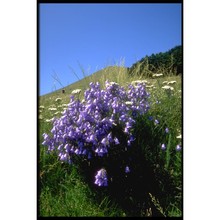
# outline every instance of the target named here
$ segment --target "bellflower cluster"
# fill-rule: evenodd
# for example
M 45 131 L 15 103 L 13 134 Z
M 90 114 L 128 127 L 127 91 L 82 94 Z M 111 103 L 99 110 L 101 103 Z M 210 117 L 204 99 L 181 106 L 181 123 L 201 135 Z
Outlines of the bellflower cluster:
M 130 147 L 135 138 L 132 133 L 132 129 L 135 122 L 136 117 L 147 112 L 149 108 L 148 100 L 149 96 L 144 83 L 139 83 L 136 85 L 129 85 L 127 90 L 116 83 L 106 81 L 104 90 L 101 88 L 99 83 L 90 83 L 90 88 L 84 92 L 84 99 L 82 102 L 73 96 L 71 96 L 70 102 L 60 118 L 53 118 L 53 127 L 50 135 L 43 133 L 44 140 L 42 144 L 48 147 L 48 151 L 57 151 L 60 160 L 72 163 L 72 159 L 74 155 L 82 156 L 86 158 L 90 159 L 96 156 L 101 157 L 107 154 L 111 146 L 120 145 L 120 138 L 113 132 L 113 128 L 117 127 L 121 129 L 126 138 L 127 147 Z
M 95 181 L 94 183 L 99 186 L 106 186 L 108 185 L 107 172 L 103 167 L 102 169 L 98 171 L 95 177 Z

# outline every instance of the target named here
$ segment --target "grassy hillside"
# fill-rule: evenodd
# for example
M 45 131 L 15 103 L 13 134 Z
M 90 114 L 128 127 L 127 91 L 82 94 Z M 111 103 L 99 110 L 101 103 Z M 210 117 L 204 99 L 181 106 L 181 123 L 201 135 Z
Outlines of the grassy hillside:
M 138 69 L 136 69 L 136 74 L 128 75 L 127 68 L 111 66 L 97 72 L 83 79 L 64 88 L 66 93 L 62 93 L 61 89 L 49 94 L 39 97 L 38 123 L 39 127 L 38 138 L 39 162 L 39 216 L 117 216 L 121 217 L 130 216 L 140 216 L 144 217 L 155 216 L 182 216 L 182 143 L 181 139 L 182 129 L 182 81 L 181 77 L 174 74 L 166 75 L 159 75 L 149 78 L 138 73 Z M 127 91 L 129 84 L 137 85 L 140 80 L 145 80 L 146 89 L 150 94 L 149 100 L 150 108 L 146 114 L 137 118 L 133 133 L 134 131 L 135 140 L 132 145 L 134 150 L 131 151 L 130 155 L 134 160 L 131 164 L 131 171 L 128 178 L 123 180 L 114 179 L 110 187 L 103 188 L 95 187 L 94 184 L 87 175 L 92 170 L 92 164 L 88 167 L 75 164 L 68 164 L 59 160 L 56 151 L 48 153 L 46 146 L 42 145 L 43 139 L 43 133 L 49 134 L 53 127 L 52 118 L 59 118 L 63 115 L 63 111 L 68 108 L 67 104 L 70 102 L 71 91 L 80 89 L 81 93 L 75 94 L 75 98 L 84 99 L 84 91 L 89 88 L 89 82 L 99 82 L 102 89 L 105 89 L 105 80 L 117 83 Z M 123 158 L 115 160 L 114 164 L 107 164 L 108 167 L 115 166 L 123 160 Z M 150 117 L 154 119 L 149 120 Z
M 83 91 L 88 88 L 90 82 L 99 82 L 103 84 L 107 79 L 111 79 L 111 81 L 124 81 L 127 77 L 127 68 L 118 66 L 109 66 L 90 75 L 85 77 L 82 79 L 63 88 L 50 93 L 42 96 L 40 97 L 39 101 L 45 103 L 43 102 L 53 103 L 49 101 L 57 98 L 58 97 L 62 97 L 62 99 L 68 102 L 69 101 L 69 97 L 72 91 L 76 89 L 80 89 Z M 62 89 L 64 89 L 66 93 L 62 93 Z

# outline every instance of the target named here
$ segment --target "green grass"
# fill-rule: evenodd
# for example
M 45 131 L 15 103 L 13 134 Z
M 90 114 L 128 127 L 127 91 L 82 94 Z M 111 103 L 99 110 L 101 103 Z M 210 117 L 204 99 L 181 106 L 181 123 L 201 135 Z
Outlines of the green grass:
M 81 180 L 74 167 L 69 168 L 67 169 L 72 169 L 67 171 L 64 167 L 59 168 L 55 167 L 60 165 L 53 164 L 55 165 L 50 171 L 47 175 L 50 175 L 50 182 L 47 182 L 41 185 L 42 190 L 40 196 L 40 216 L 117 216 L 121 215 L 121 213 L 114 204 L 109 204 L 111 203 L 107 197 L 104 197 L 104 199 L 98 203 L 95 199 L 95 195 L 89 188 L 86 183 Z M 53 185 L 56 184 L 56 186 Z
M 170 74 L 159 78 L 146 78 L 146 80 L 155 88 L 149 88 L 151 105 L 148 115 L 144 116 L 137 121 L 135 149 L 133 153 L 139 160 L 135 165 L 139 174 L 143 173 L 142 179 L 133 175 L 129 181 L 130 186 L 123 186 L 119 193 L 113 188 L 110 193 L 107 189 L 101 190 L 91 186 L 79 172 L 76 166 L 63 163 L 60 162 L 55 154 L 48 154 L 45 147 L 41 144 L 43 141 L 42 133 L 49 133 L 52 127 L 51 123 L 45 121 L 52 118 L 61 116 L 64 106 L 61 104 L 67 104 L 72 90 L 77 89 L 82 90 L 78 97 L 83 100 L 83 92 L 87 89 L 90 82 L 100 82 L 102 88 L 106 80 L 113 81 L 125 86 L 135 80 L 145 79 L 144 77 L 137 74 L 128 76 L 126 67 L 108 67 L 65 88 L 64 95 L 61 90 L 39 97 L 39 106 L 45 106 L 38 112 L 39 120 L 38 144 L 39 156 L 38 164 L 39 168 L 39 215 L 42 216 L 141 216 L 182 216 L 182 152 L 176 152 L 175 147 L 177 144 L 181 144 L 181 139 L 175 138 L 181 133 L 182 123 L 181 77 Z M 168 91 L 161 88 L 164 81 L 172 81 L 173 79 L 177 82 L 173 85 L 174 91 Z M 160 121 L 159 125 L 155 126 L 153 121 L 148 120 L 149 114 Z M 164 141 L 167 147 L 166 151 L 161 151 L 160 146 Z M 164 129 L 168 127 L 170 131 L 168 135 L 164 135 Z M 52 107 L 58 109 L 54 111 L 47 110 Z M 57 97 L 61 98 L 60 102 L 55 102 Z M 127 193 L 127 189 L 132 189 L 132 192 Z M 137 181 L 133 181 L 136 177 Z
M 120 210 L 114 202 L 109 201 L 107 196 L 102 197 L 90 189 L 88 185 L 82 179 L 74 166 L 60 162 L 55 154 L 48 154 L 44 146 L 40 144 L 43 140 L 42 135 L 45 132 L 49 132 L 52 127 L 50 123 L 41 122 L 40 119 L 39 126 L 39 163 L 38 165 L 40 169 L 39 176 L 39 189 L 40 187 L 39 196 L 39 215 L 42 216 L 119 216 L 123 215 L 122 211 Z M 51 113 L 45 110 L 43 116 L 51 117 Z

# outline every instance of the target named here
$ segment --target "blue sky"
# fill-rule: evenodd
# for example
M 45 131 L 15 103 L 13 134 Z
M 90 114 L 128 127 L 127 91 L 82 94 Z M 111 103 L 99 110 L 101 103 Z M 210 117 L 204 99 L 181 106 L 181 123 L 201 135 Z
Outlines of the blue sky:
M 121 65 L 123 60 L 124 67 L 129 67 L 137 61 L 144 57 L 153 53 L 164 52 L 178 45 L 181 45 L 182 28 L 181 23 L 181 4 L 99 4 L 72 4 L 40 4 L 39 15 L 39 94 L 44 95 L 62 87 L 52 76 L 57 76 L 64 87 L 78 80 L 83 78 L 82 66 L 86 75 L 91 74 L 109 65 Z M 71 68 L 77 74 L 78 78 L 73 74 Z

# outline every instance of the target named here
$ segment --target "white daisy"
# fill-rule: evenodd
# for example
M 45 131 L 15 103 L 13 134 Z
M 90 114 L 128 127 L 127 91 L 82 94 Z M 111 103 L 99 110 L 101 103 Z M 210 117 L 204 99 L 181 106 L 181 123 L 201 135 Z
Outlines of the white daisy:
M 81 89 L 76 89 L 72 91 L 71 94 L 79 94 L 81 91 Z
M 174 88 L 170 86 L 166 86 L 168 85 L 161 87 L 166 90 L 174 90 Z

